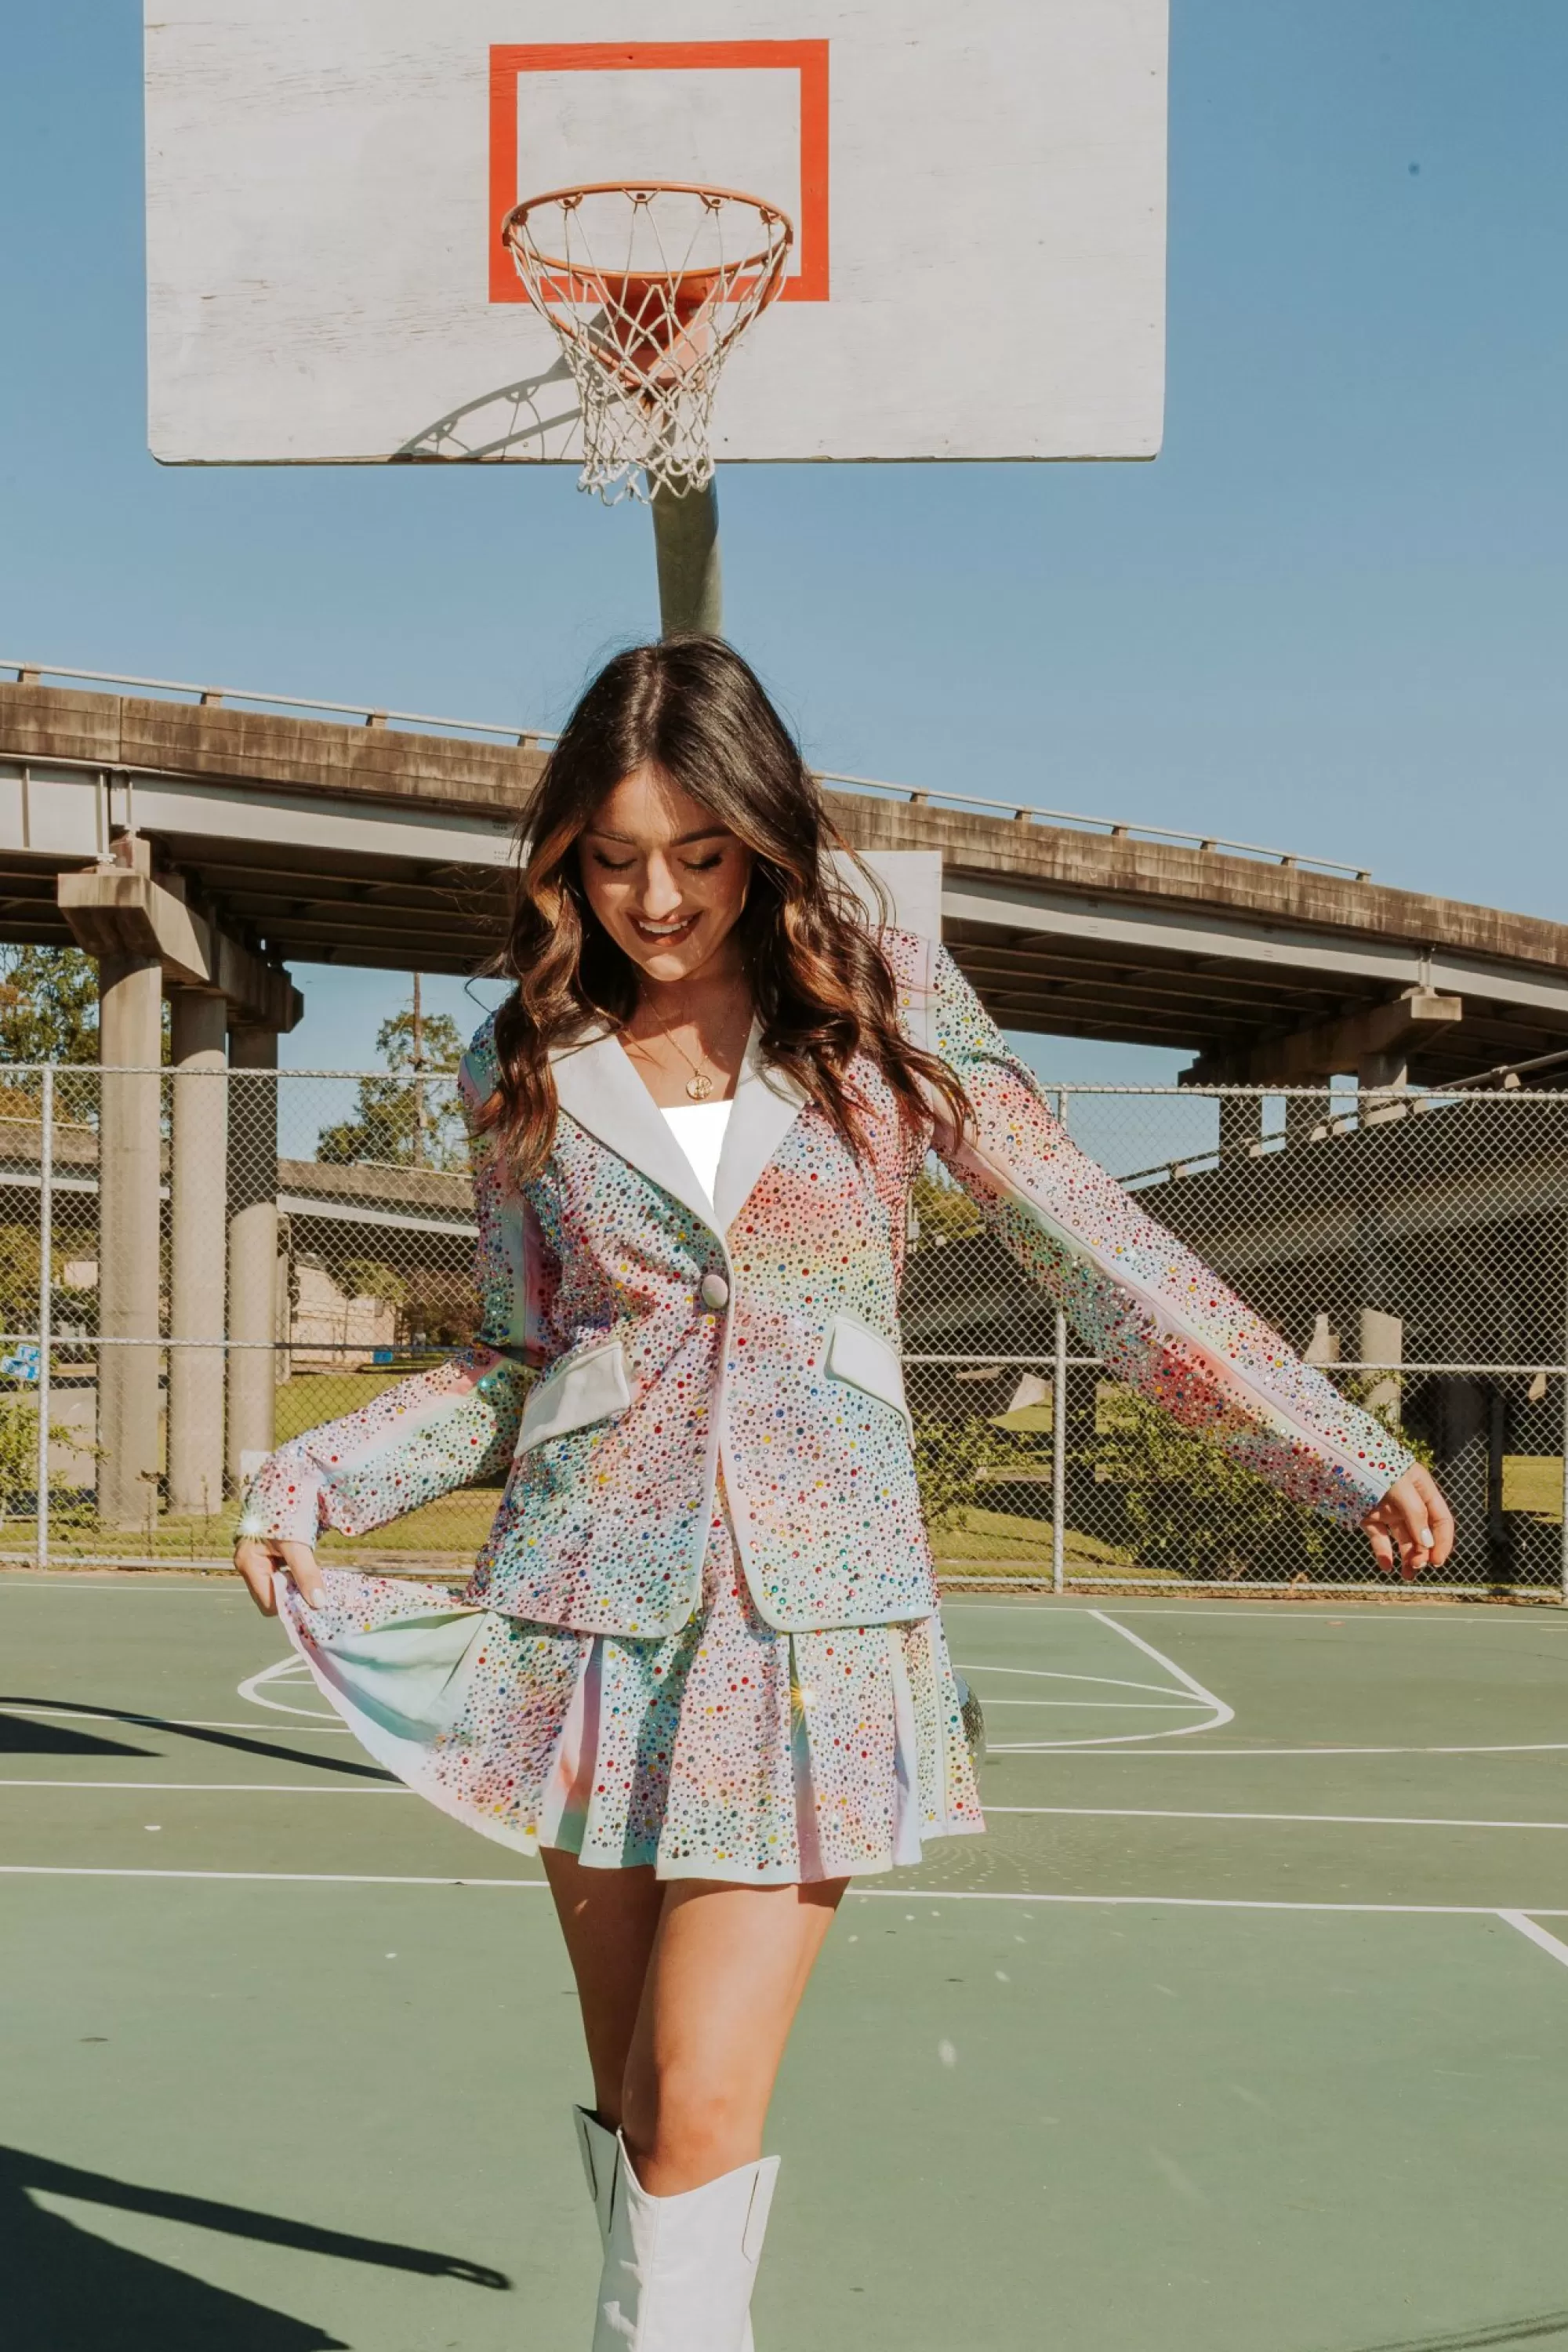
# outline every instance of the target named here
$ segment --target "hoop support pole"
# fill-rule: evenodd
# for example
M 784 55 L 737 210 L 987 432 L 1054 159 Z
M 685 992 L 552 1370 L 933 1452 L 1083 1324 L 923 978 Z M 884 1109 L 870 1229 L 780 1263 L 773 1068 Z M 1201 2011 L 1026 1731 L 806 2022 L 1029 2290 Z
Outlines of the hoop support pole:
M 661 635 L 667 637 L 682 634 L 721 635 L 723 625 L 721 573 L 716 481 L 678 498 L 657 487 L 650 497 L 658 575 Z

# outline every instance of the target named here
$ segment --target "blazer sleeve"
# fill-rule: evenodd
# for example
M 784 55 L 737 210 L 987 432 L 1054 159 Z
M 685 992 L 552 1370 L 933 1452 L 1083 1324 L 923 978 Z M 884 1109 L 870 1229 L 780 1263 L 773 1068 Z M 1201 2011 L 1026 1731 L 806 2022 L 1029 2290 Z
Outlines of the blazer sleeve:
M 937 1153 L 1010 1254 L 1065 1312 L 1081 1339 L 1118 1379 L 1166 1407 L 1180 1423 L 1217 1441 L 1235 1460 L 1265 1478 L 1280 1491 L 1348 1526 L 1358 1526 L 1414 1459 L 1384 1425 L 1350 1402 L 1069 1139 L 1032 1073 L 1015 1055 L 945 948 L 935 949 L 925 992 L 925 1042 L 962 1079 L 974 1113 L 963 1139 L 937 1132 Z
M 313 1542 L 323 1528 L 361 1535 L 448 1492 L 502 1473 L 515 1450 L 529 1370 L 544 1356 L 552 1267 L 532 1213 L 508 1181 L 490 1138 L 475 1136 L 472 1146 L 477 1229 L 475 1278 L 481 1303 L 480 1327 L 474 1341 L 429 1371 L 395 1384 L 356 1411 L 285 1444 L 262 1465 L 247 1489 L 237 1533 Z M 488 1034 L 482 1031 L 460 1068 L 459 1086 L 471 1129 L 473 1110 L 490 1090 L 484 1050 Z

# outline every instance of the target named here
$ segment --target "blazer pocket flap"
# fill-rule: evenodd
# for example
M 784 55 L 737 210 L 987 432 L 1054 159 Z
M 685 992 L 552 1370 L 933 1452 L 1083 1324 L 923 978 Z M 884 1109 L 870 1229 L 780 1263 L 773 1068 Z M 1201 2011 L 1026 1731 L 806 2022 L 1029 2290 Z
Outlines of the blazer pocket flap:
M 830 1322 L 826 1362 L 828 1374 L 867 1392 L 910 1419 L 899 1352 L 885 1338 L 855 1318 L 839 1314 Z
M 625 1411 L 632 1402 L 622 1345 L 616 1340 L 574 1358 L 535 1384 L 529 1393 L 522 1414 L 517 1449 L 518 1453 Z

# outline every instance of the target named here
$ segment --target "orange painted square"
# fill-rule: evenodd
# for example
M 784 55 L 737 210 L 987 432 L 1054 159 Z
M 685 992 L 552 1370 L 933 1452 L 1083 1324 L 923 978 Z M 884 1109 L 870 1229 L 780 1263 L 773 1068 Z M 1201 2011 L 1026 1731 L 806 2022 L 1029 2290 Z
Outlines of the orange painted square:
M 800 84 L 801 173 L 800 217 L 795 223 L 798 268 L 779 290 L 781 301 L 823 301 L 829 299 L 829 43 L 826 40 L 758 40 L 726 42 L 500 44 L 490 48 L 489 213 L 489 299 L 493 302 L 524 302 L 529 299 L 500 236 L 500 224 L 522 193 L 518 186 L 517 82 L 525 72 L 616 70 L 699 71 L 745 68 L 795 71 Z

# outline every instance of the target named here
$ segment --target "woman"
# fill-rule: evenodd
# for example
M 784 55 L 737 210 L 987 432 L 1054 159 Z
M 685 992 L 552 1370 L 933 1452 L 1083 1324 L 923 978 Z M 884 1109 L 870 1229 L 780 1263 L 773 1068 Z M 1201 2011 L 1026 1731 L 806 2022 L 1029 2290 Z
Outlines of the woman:
M 850 1876 L 918 1860 L 923 1840 L 983 1829 L 918 1502 L 896 1321 L 910 1185 L 933 1148 L 1002 1241 L 1110 1367 L 1289 1494 L 1367 1531 L 1379 1566 L 1410 1574 L 1447 1554 L 1452 1524 L 1434 1485 L 1386 1429 L 1346 1403 L 1073 1146 L 944 950 L 868 925 L 834 876 L 823 803 L 792 740 L 745 663 L 716 640 L 639 646 L 611 662 L 584 696 L 532 794 L 506 961 L 516 989 L 472 1043 L 460 1076 L 475 1144 L 483 1328 L 472 1348 L 270 1456 L 247 1496 L 236 1566 L 370 1751 L 443 1808 L 517 1850 L 541 1853 L 575 1972 L 595 2089 L 578 2135 L 604 2241 L 595 2352 L 740 2352 L 777 2162 L 760 2155 L 770 2090 L 805 1984 Z M 507 1473 L 502 1503 L 465 1594 L 319 1568 L 311 1546 L 322 1527 L 358 1534 L 468 1481 Z

